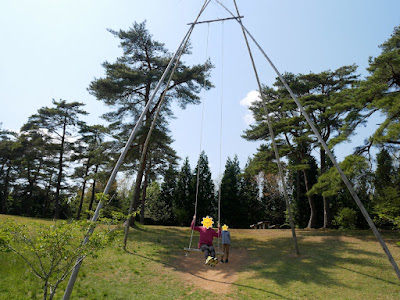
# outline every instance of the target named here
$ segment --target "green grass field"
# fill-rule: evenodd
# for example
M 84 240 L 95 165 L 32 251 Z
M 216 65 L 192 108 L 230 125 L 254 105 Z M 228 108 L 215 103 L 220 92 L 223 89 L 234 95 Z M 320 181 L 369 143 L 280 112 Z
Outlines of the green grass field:
M 400 283 L 378 242 L 370 231 L 313 231 L 297 230 L 297 234 L 301 257 L 296 257 L 294 253 L 290 230 L 231 230 L 232 246 L 230 264 L 235 264 L 235 249 L 246 249 L 247 256 L 246 261 L 238 264 L 236 281 L 229 284 L 229 292 L 222 294 L 210 292 L 191 283 L 193 273 L 183 277 L 175 262 L 184 258 L 182 249 L 189 244 L 190 228 L 152 226 L 141 226 L 130 231 L 128 252 L 123 251 L 119 242 L 101 251 L 97 259 L 87 258 L 84 262 L 78 277 L 71 299 L 247 299 L 400 299 Z M 43 299 L 41 282 L 28 271 L 22 259 L 11 253 L 0 253 L 0 299 Z M 383 236 L 396 261 L 400 263 L 400 247 L 395 244 L 400 238 L 400 234 L 396 232 L 384 232 Z M 67 282 L 63 282 L 55 298 L 61 299 Z M 19 222 L 32 222 L 32 219 L 12 217 Z M 0 215 L 0 223 L 8 216 Z M 199 255 L 199 264 L 204 263 Z

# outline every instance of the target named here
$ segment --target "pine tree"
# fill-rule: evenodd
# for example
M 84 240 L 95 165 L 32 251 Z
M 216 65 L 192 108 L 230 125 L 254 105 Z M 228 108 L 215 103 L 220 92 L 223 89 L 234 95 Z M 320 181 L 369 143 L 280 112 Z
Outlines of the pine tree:
M 61 205 L 61 192 L 65 175 L 64 167 L 67 155 L 72 152 L 73 144 L 72 139 L 68 139 L 71 135 L 70 129 L 74 130 L 80 122 L 79 117 L 81 115 L 85 115 L 88 113 L 80 108 L 85 104 L 77 102 L 73 102 L 69 103 L 65 100 L 57 101 L 53 99 L 53 108 L 44 107 L 38 110 L 38 113 L 31 116 L 28 121 L 21 129 L 21 131 L 41 131 L 45 130 L 50 137 L 56 141 L 52 145 L 58 149 L 58 166 L 55 196 L 55 209 L 54 218 L 56 219 L 60 218 Z
M 46 187 L 53 187 L 52 181 L 54 176 L 57 172 L 57 150 L 54 146 L 50 137 L 40 132 L 31 131 L 27 132 L 22 132 L 18 137 L 18 146 L 15 150 L 18 154 L 18 158 L 14 163 L 18 169 L 19 177 L 18 184 L 15 188 L 16 198 L 21 200 L 22 208 L 21 213 L 28 216 L 43 217 L 51 217 L 54 212 L 50 206 L 51 201 L 54 197 L 54 193 L 46 193 Z
M 262 197 L 261 199 L 265 213 L 264 214 L 264 218 L 260 220 L 268 221 L 272 225 L 278 226 L 278 228 L 284 224 L 286 220 L 286 216 L 285 213 L 287 209 L 284 197 L 280 190 L 280 186 L 279 185 L 280 179 L 278 175 L 271 173 L 263 175 L 262 179 Z
M 243 228 L 248 228 L 249 224 L 254 224 L 262 220 L 266 220 L 267 216 L 267 211 L 260 192 L 260 181 L 259 183 L 260 176 L 254 175 L 249 171 L 250 160 L 246 166 L 243 173 L 240 175 L 241 179 L 240 197 L 244 203 L 243 208 L 244 206 L 246 212 L 243 216 L 245 221 L 242 225 Z
M 194 205 L 195 201 L 195 196 L 193 187 L 192 182 L 192 173 L 188 157 L 187 156 L 184 162 L 178 175 L 177 183 L 174 195 L 173 202 L 173 214 L 176 219 L 176 224 L 182 226 L 188 226 L 190 223 L 194 214 L 195 209 Z
M 196 199 L 196 193 L 197 195 L 197 218 L 199 221 L 203 217 L 209 216 L 214 218 L 214 220 L 217 220 L 217 206 L 215 194 L 214 185 L 212 178 L 211 172 L 209 168 L 208 158 L 204 151 L 203 151 L 198 159 L 197 166 L 193 173 L 192 180 L 192 188 L 194 191 L 194 202 Z
M 308 195 L 307 193 L 317 181 L 318 175 L 318 168 L 317 163 L 314 157 L 307 154 L 306 161 L 307 168 L 299 170 L 296 166 L 292 167 L 292 160 L 289 161 L 289 171 L 290 176 L 288 181 L 291 182 L 292 189 L 292 199 L 295 222 L 300 228 L 318 228 L 323 226 L 323 203 L 321 195 Z M 307 181 L 304 178 L 305 173 L 307 176 Z M 308 183 L 309 187 L 306 187 L 306 182 Z
M 124 53 L 115 63 L 103 62 L 107 77 L 97 79 L 90 84 L 89 90 L 97 99 L 102 101 L 113 110 L 108 113 L 104 114 L 103 118 L 110 122 L 110 128 L 118 140 L 126 141 L 135 123 L 150 100 L 156 86 L 172 56 L 168 52 L 162 43 L 155 41 L 146 28 L 146 22 L 136 23 L 127 31 L 122 30 L 118 31 L 109 30 L 114 36 L 120 39 L 120 45 Z M 136 211 L 139 203 L 140 188 L 146 186 L 146 182 L 142 185 L 142 177 L 150 174 L 145 174 L 145 169 L 152 166 L 146 162 L 150 159 L 149 151 L 159 150 L 159 154 L 164 152 L 164 157 L 168 157 L 167 151 L 162 152 L 173 142 L 169 136 L 168 119 L 172 117 L 171 105 L 174 100 L 181 108 L 185 108 L 188 104 L 197 104 L 201 101 L 197 94 L 204 88 L 208 89 L 213 86 L 208 80 L 211 63 L 207 61 L 204 65 L 187 66 L 180 61 L 167 92 L 166 81 L 162 82 L 159 92 L 154 103 L 146 113 L 143 126 L 139 131 L 127 156 L 127 160 L 136 168 L 137 179 L 135 184 L 131 208 Z M 158 106 L 165 91 L 166 93 L 165 100 L 158 119 L 154 134 L 165 138 L 152 138 L 149 147 L 144 147 L 145 140 Z M 183 54 L 190 54 L 187 48 Z M 144 161 L 139 163 L 143 153 Z
M 163 224 L 168 225 L 173 225 L 175 221 L 175 218 L 172 211 L 173 205 L 174 195 L 177 184 L 177 172 L 174 167 L 174 165 L 170 165 L 164 176 L 164 180 L 162 184 L 161 183 L 160 201 L 165 207 L 165 211 L 166 211 L 165 215 L 163 219 Z
M 145 215 L 146 223 L 148 219 L 153 224 L 161 225 L 167 223 L 165 222 L 171 218 L 171 210 L 169 206 L 160 198 L 161 190 L 160 185 L 157 181 L 153 181 L 147 188 L 146 197 L 145 211 Z
M 397 173 L 393 163 L 393 159 L 389 152 L 384 147 L 377 155 L 377 166 L 374 178 L 374 186 L 375 190 L 373 203 L 379 217 L 385 222 L 398 225 L 400 224 L 400 188 L 398 184 Z
M 328 171 L 319 177 L 317 182 L 308 193 L 313 194 L 318 194 L 327 197 L 335 197 L 336 201 L 332 207 L 333 216 L 345 207 L 357 210 L 356 204 L 353 199 L 343 181 L 336 168 L 330 168 Z M 348 155 L 339 165 L 351 183 L 355 188 L 356 192 L 359 192 L 364 189 L 369 187 L 364 185 L 369 182 L 369 168 L 367 160 L 365 157 L 358 155 Z M 369 192 L 358 193 L 361 201 L 367 203 L 369 202 Z M 366 198 L 360 198 L 362 194 Z M 361 219 L 361 214 L 358 218 Z
M 11 188 L 15 181 L 18 177 L 16 167 L 14 163 L 15 159 L 17 159 L 18 155 L 17 151 L 15 151 L 17 147 L 16 136 L 17 138 L 17 133 L 5 130 L 0 129 L 0 213 L 5 214 L 7 211 L 7 201 L 11 192 Z
M 229 224 L 229 226 L 237 228 L 248 228 L 249 225 L 247 220 L 248 218 L 248 208 L 246 204 L 241 197 L 241 190 L 242 186 L 241 177 L 241 172 L 237 156 L 235 156 L 233 160 L 228 157 L 227 161 L 226 161 L 224 173 L 222 179 L 220 189 L 221 197 L 221 221 L 224 223 Z
M 82 180 L 82 187 L 80 193 L 79 201 L 76 218 L 79 219 L 81 215 L 82 208 L 86 190 L 87 181 L 91 179 L 92 174 L 99 172 L 99 165 L 109 160 L 110 156 L 107 150 L 109 143 L 104 144 L 104 141 L 107 130 L 103 125 L 95 125 L 89 126 L 82 123 L 80 131 L 81 138 L 79 147 L 76 147 L 75 155 L 71 158 L 75 161 L 79 159 L 83 164 L 75 169 L 75 176 Z M 95 188 L 95 180 L 93 177 L 93 182 L 92 189 Z
M 377 58 L 370 58 L 368 71 L 370 72 L 370 76 L 363 82 L 355 94 L 354 101 L 361 101 L 370 114 L 378 111 L 384 115 L 385 119 L 379 126 L 375 133 L 370 137 L 369 144 L 395 146 L 397 147 L 400 143 L 400 129 L 399 125 L 400 103 L 400 26 L 396 26 L 391 37 L 380 46 L 382 52 Z
M 284 74 L 285 80 L 304 107 L 310 117 L 317 126 L 324 141 L 332 147 L 348 138 L 354 131 L 356 127 L 360 122 L 348 117 L 361 109 L 349 100 L 340 96 L 347 93 L 357 82 L 356 65 L 351 66 L 344 66 L 334 71 L 327 71 L 316 74 L 312 73 L 306 75 L 300 74 L 296 75 L 289 73 Z M 307 156 L 311 149 L 319 147 L 320 157 L 320 170 L 321 174 L 327 171 L 325 150 L 320 145 L 306 121 L 299 111 L 295 103 L 279 79 L 274 84 L 275 88 L 266 86 L 263 90 L 264 98 L 267 99 L 266 103 L 272 122 L 272 126 L 276 136 L 276 141 L 280 147 L 281 157 L 286 156 L 292 160 L 297 170 L 303 173 L 304 184 L 307 189 L 311 188 L 305 170 L 309 168 L 307 164 Z M 264 116 L 265 112 L 262 103 L 256 102 L 251 108 L 257 123 L 245 132 L 245 137 L 250 140 L 270 139 Z M 324 198 L 324 227 L 330 227 L 331 219 L 329 198 Z M 309 224 L 311 228 L 315 222 L 315 208 L 313 204 L 314 200 L 309 198 L 311 214 Z

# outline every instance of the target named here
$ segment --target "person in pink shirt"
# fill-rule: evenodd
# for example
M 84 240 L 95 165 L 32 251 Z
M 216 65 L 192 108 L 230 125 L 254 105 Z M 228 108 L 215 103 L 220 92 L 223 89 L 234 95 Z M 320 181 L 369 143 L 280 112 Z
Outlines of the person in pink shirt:
M 198 248 L 204 252 L 204 256 L 206 260 L 204 264 L 217 264 L 218 260 L 215 256 L 215 250 L 213 246 L 213 237 L 221 237 L 221 229 L 218 223 L 218 233 L 212 228 L 212 220 L 213 219 L 209 217 L 203 218 L 203 220 L 203 226 L 195 226 L 196 215 L 194 216 L 191 225 L 191 229 L 199 232 L 200 236 L 198 246 Z M 206 224 L 205 221 L 211 221 Z

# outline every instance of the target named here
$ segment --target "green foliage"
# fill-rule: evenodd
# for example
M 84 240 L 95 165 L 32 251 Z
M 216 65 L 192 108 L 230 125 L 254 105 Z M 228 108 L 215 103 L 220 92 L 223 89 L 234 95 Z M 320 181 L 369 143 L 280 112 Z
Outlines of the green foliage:
M 357 92 L 356 97 L 362 101 L 365 106 L 372 112 L 378 111 L 385 116 L 385 120 L 381 123 L 376 131 L 370 138 L 370 143 L 378 145 L 383 144 L 397 146 L 400 139 L 399 115 L 400 111 L 400 45 L 399 41 L 400 37 L 400 25 L 394 28 L 392 36 L 380 46 L 382 53 L 376 58 L 370 58 L 368 71 L 370 72 L 370 76 L 361 85 Z
M 195 194 L 195 190 L 192 184 L 192 173 L 188 157 L 187 156 L 184 162 L 179 173 L 173 199 L 173 214 L 176 220 L 176 225 L 187 226 L 191 222 L 194 212 Z
M 133 126 L 139 118 L 150 99 L 171 58 L 164 44 L 155 40 L 146 27 L 146 22 L 139 23 L 135 22 L 129 30 L 108 30 L 118 39 L 124 54 L 112 63 L 104 61 L 105 77 L 94 80 L 89 87 L 90 93 L 109 107 L 111 111 L 101 116 L 110 123 L 110 129 L 118 141 L 126 141 Z M 170 147 L 173 141 L 169 134 L 168 121 L 173 115 L 171 105 L 174 100 L 182 109 L 188 105 L 200 103 L 199 93 L 203 88 L 208 89 L 213 86 L 208 80 L 212 66 L 209 61 L 200 65 L 188 66 L 181 62 L 176 69 L 169 88 L 166 87 L 167 80 L 160 82 L 158 95 L 153 101 L 158 104 L 165 92 L 165 97 L 149 146 L 146 150 L 147 165 L 151 160 L 151 175 L 155 176 L 159 175 L 168 168 L 168 164 L 177 159 L 176 152 Z M 132 144 L 141 145 L 138 150 L 130 151 L 125 160 L 137 165 L 141 157 L 145 140 L 156 111 L 156 107 L 154 103 L 147 112 L 143 126 L 138 132 Z M 138 199 L 139 187 L 134 196 L 134 207 L 138 206 Z M 144 164 L 140 164 L 139 168 L 144 168 Z M 142 182 L 137 182 L 138 188 Z M 188 50 L 183 54 L 189 54 Z
M 262 206 L 262 210 L 257 214 L 264 213 L 262 218 L 259 217 L 257 221 L 264 220 L 269 221 L 271 225 L 276 225 L 278 229 L 281 226 L 285 224 L 286 205 L 284 197 L 280 190 L 280 179 L 278 175 L 270 173 L 271 174 L 264 174 L 263 179 L 262 197 L 261 198 Z M 250 222 L 253 224 L 256 222 Z
M 321 195 L 327 197 L 331 197 L 336 201 L 332 201 L 331 208 L 333 215 L 339 213 L 342 208 L 345 207 L 351 208 L 357 212 L 357 228 L 365 228 L 367 225 L 358 207 L 343 181 L 336 168 L 330 168 L 329 171 L 320 176 L 317 183 L 312 188 L 309 192 L 309 194 L 316 195 Z M 365 157 L 357 155 L 349 155 L 339 165 L 354 188 L 360 199 L 369 213 L 371 213 L 370 201 L 371 193 L 371 176 L 367 159 Z
M 18 157 L 21 151 L 16 151 L 19 145 L 16 140 L 17 134 L 0 128 L 0 193 L 0 212 L 4 214 L 7 210 L 7 201 L 10 195 L 11 188 L 18 175 L 15 165 L 15 161 Z
M 211 172 L 209 167 L 208 158 L 204 151 L 203 151 L 198 159 L 197 166 L 193 173 L 192 180 L 192 186 L 193 190 L 197 192 L 197 213 L 198 219 L 207 216 L 214 217 L 215 220 L 217 220 L 217 206 L 216 199 L 214 193 L 214 184 L 212 179 Z M 193 203 L 195 201 L 196 195 L 194 195 Z M 194 213 L 194 210 L 191 212 Z
M 158 176 L 164 173 L 170 164 L 176 164 L 177 156 L 175 151 L 171 146 L 173 140 L 169 134 L 168 121 L 173 115 L 171 108 L 172 102 L 176 102 L 181 108 L 185 108 L 188 104 L 200 104 L 199 92 L 203 89 L 209 89 L 213 85 L 208 81 L 212 64 L 208 61 L 200 65 L 188 66 L 182 62 L 176 62 L 176 68 L 169 86 L 167 86 L 167 76 L 162 82 L 160 80 L 169 62 L 172 57 L 162 43 L 155 40 L 146 27 L 146 22 L 139 23 L 134 22 L 130 29 L 117 31 L 109 30 L 119 41 L 124 54 L 113 63 L 104 61 L 105 77 L 93 80 L 89 87 L 90 93 L 103 102 L 112 110 L 101 116 L 110 123 L 110 130 L 116 138 L 120 147 L 124 145 L 119 141 L 126 141 L 132 129 L 145 107 L 149 108 L 146 113 L 142 126 L 135 136 L 132 149 L 126 156 L 126 161 L 133 164 L 133 169 L 137 174 L 130 211 L 138 209 L 143 175 L 150 181 L 156 180 Z M 147 146 L 145 146 L 148 132 L 155 117 L 158 105 L 163 98 L 164 101 Z M 144 222 L 144 209 L 146 205 L 143 205 L 140 219 Z M 155 101 L 151 106 L 147 106 L 150 100 Z M 156 87 L 160 89 L 154 98 Z M 189 54 L 188 48 L 183 54 Z M 143 186 L 145 191 L 147 182 Z
M 307 190 L 311 188 L 317 181 L 319 171 L 315 158 L 309 154 L 304 154 L 305 158 L 302 165 L 298 165 L 294 160 L 297 158 L 293 157 L 290 161 L 288 166 L 289 172 L 288 182 L 289 186 L 292 186 L 292 195 L 291 193 L 292 201 L 292 207 L 295 223 L 300 228 L 318 228 L 323 226 L 323 203 L 321 195 L 307 195 Z M 307 181 L 305 179 L 305 174 L 307 177 Z M 306 188 L 306 181 L 308 185 Z
M 357 212 L 350 208 L 346 207 L 341 209 L 335 217 L 334 220 L 334 225 L 338 225 L 340 229 L 356 229 L 357 216 Z
M 163 220 L 163 224 L 168 225 L 174 225 L 175 223 L 173 212 L 173 207 L 174 195 L 177 184 L 177 178 L 178 174 L 173 165 L 170 165 L 164 176 L 164 180 L 161 186 L 160 196 L 159 199 L 160 203 L 163 203 L 163 209 L 164 213 Z
M 110 228 L 99 228 L 89 236 L 87 234 L 89 228 L 95 225 L 89 221 L 71 222 L 61 221 L 55 222 L 50 225 L 46 225 L 34 222 L 27 225 L 8 220 L 4 222 L 0 223 L 0 250 L 14 253 L 21 257 L 27 264 L 27 268 L 32 274 L 41 279 L 43 285 L 44 299 L 52 299 L 60 283 L 66 278 L 77 261 L 89 255 L 96 258 L 98 251 L 108 245 L 115 237 L 117 231 L 111 231 Z M 89 238 L 86 243 L 82 243 L 85 237 Z
M 352 116 L 361 110 L 359 103 L 354 103 L 350 97 L 341 97 L 347 95 L 352 88 L 358 84 L 357 66 L 351 65 L 341 67 L 334 71 L 328 70 L 320 73 L 298 74 L 286 73 L 282 76 L 298 99 L 317 128 L 323 140 L 332 148 L 339 143 L 348 139 L 354 132 L 360 122 Z M 297 174 L 295 182 L 297 186 L 289 189 L 297 188 L 297 193 L 302 193 L 298 185 L 302 184 L 307 191 L 311 189 L 312 179 L 308 180 L 305 170 L 310 168 L 308 158 L 312 149 L 318 147 L 320 154 L 320 172 L 324 173 L 327 169 L 325 156 L 325 151 L 306 120 L 300 113 L 296 104 L 280 79 L 276 78 L 273 87 L 265 86 L 262 91 L 264 100 L 253 104 L 251 108 L 256 124 L 251 126 L 245 133 L 244 137 L 249 140 L 267 140 L 268 144 L 265 148 L 271 148 L 272 141 L 265 120 L 265 106 L 272 121 L 271 125 L 275 135 L 275 141 L 278 145 L 281 158 L 285 156 L 291 161 L 291 169 L 303 173 L 302 179 L 304 183 L 299 182 L 301 173 Z M 301 201 L 309 204 L 309 215 L 308 227 L 314 227 L 317 222 L 317 212 L 313 194 L 307 193 L 307 201 Z M 329 209 L 324 212 L 324 226 L 329 227 L 331 216 Z M 324 198 L 324 208 L 330 208 L 329 198 Z M 296 199 L 300 205 L 301 195 L 297 194 Z M 269 155 L 269 162 L 273 161 L 273 156 Z M 260 156 L 260 149 L 256 156 Z
M 318 178 L 318 181 L 312 188 L 309 192 L 311 194 L 320 194 L 326 197 L 332 196 L 336 196 L 340 192 L 347 191 L 347 190 L 336 168 L 332 168 L 327 172 L 325 173 Z M 360 177 L 364 175 L 364 173 L 368 171 L 368 164 L 365 158 L 361 156 L 357 155 L 350 155 L 345 158 L 345 160 L 339 164 L 341 168 L 349 180 L 355 185 L 358 181 Z
M 87 115 L 88 113 L 80 108 L 85 104 L 78 102 L 71 102 L 69 103 L 65 100 L 57 101 L 53 99 L 53 107 L 44 107 L 39 109 L 37 113 L 29 117 L 28 121 L 21 129 L 22 132 L 31 133 L 40 135 L 45 132 L 46 140 L 49 144 L 48 148 L 53 150 L 51 154 L 57 157 L 57 168 L 56 166 L 57 178 L 55 184 L 55 196 L 54 194 L 55 209 L 54 218 L 56 219 L 60 218 L 61 209 L 63 200 L 62 185 L 65 181 L 65 164 L 68 159 L 68 155 L 71 154 L 76 140 L 72 138 L 72 130 L 77 130 L 76 125 L 83 123 L 78 119 L 82 115 Z
M 102 176 L 104 174 L 107 164 L 109 164 L 112 157 L 112 153 L 113 147 L 110 141 L 104 142 L 105 137 L 108 132 L 107 128 L 101 125 L 97 125 L 89 126 L 85 124 L 81 124 L 79 132 L 81 136 L 78 147 L 75 147 L 74 154 L 72 158 L 75 162 L 79 161 L 81 163 L 75 169 L 73 177 L 79 180 L 82 180 L 82 186 L 78 192 L 79 198 L 76 199 L 76 219 L 80 219 L 82 208 L 88 204 L 84 203 L 85 199 L 86 186 L 87 186 L 89 180 L 92 181 L 92 193 L 95 193 L 95 180 Z
M 132 127 L 132 120 L 137 120 L 171 56 L 162 43 L 155 41 L 143 23 L 135 23 L 128 30 L 110 31 L 119 41 L 124 54 L 113 63 L 104 62 L 105 76 L 92 82 L 88 90 L 112 109 L 103 117 L 110 122 L 110 131 L 101 126 L 86 126 L 78 117 L 86 114 L 79 102 L 53 101 L 53 107 L 43 107 L 30 117 L 19 134 L 0 129 L 0 213 L 49 217 L 54 216 L 54 202 L 58 203 L 62 217 L 79 216 L 87 207 L 91 210 L 95 194 L 108 176 L 107 163 L 113 163 L 111 154 L 120 150 L 120 142 L 104 142 L 105 134 L 111 132 L 118 141 L 125 140 Z M 318 73 L 300 74 L 285 73 L 284 77 L 315 123 L 330 148 L 349 139 L 360 124 L 364 124 L 375 111 L 381 113 L 386 117 L 368 143 L 397 152 L 400 134 L 399 120 L 400 102 L 400 27 L 396 27 L 391 37 L 381 45 L 382 52 L 378 57 L 370 59 L 370 76 L 364 81 L 359 82 L 355 64 Z M 281 156 L 289 159 L 289 191 L 292 191 L 295 216 L 298 225 L 304 228 L 311 219 L 311 212 L 315 208 L 317 228 L 322 223 L 322 196 L 332 199 L 330 204 L 333 214 L 340 214 L 343 206 L 358 212 L 357 226 L 361 227 L 360 214 L 335 169 L 322 174 L 316 184 L 317 167 L 310 153 L 319 146 L 313 133 L 280 81 L 276 80 L 272 86 L 265 86 L 263 90 Z M 171 147 L 172 139 L 169 135 L 168 121 L 173 115 L 171 105 L 174 100 L 183 108 L 190 104 L 201 103 L 198 95 L 202 88 L 210 89 L 213 85 L 208 81 L 212 64 L 208 61 L 201 65 L 189 66 L 180 62 L 152 139 L 148 156 L 148 180 L 153 183 L 161 173 L 165 176 L 159 192 L 150 184 L 148 198 L 154 221 L 187 226 L 193 216 L 195 196 L 197 168 L 192 172 L 187 160 L 177 176 L 166 174 L 166 169 L 176 163 L 176 153 Z M 251 107 L 256 123 L 245 132 L 244 137 L 249 140 L 265 140 L 243 174 L 232 159 L 226 166 L 223 182 L 226 198 L 221 203 L 232 203 L 233 210 L 229 207 L 221 209 L 229 217 L 240 211 L 241 219 L 231 221 L 239 226 L 246 226 L 255 219 L 281 219 L 282 198 L 277 188 L 275 156 L 272 150 L 262 102 L 257 102 Z M 399 226 L 400 169 L 389 153 L 382 152 L 377 156 L 378 166 L 372 181 L 365 159 L 356 156 L 347 158 L 341 165 L 369 212 L 375 213 L 381 225 Z M 199 215 L 215 214 L 216 208 L 213 186 L 206 157 L 203 153 L 199 160 L 200 172 Z M 104 212 L 110 218 L 123 218 L 128 203 L 114 192 L 115 196 Z M 154 105 L 145 117 L 145 122 L 131 148 L 140 149 L 154 113 Z M 69 158 L 82 163 L 75 175 L 76 186 L 67 185 L 67 174 L 64 170 L 70 166 Z M 136 170 L 140 151 L 128 152 L 129 169 Z M 270 186 L 264 185 L 263 194 L 260 198 L 260 181 L 256 178 L 262 171 Z M 319 172 L 324 173 L 328 169 L 323 149 L 321 151 Z M 68 139 L 78 130 L 81 137 L 78 144 Z M 93 188 L 89 195 L 83 181 L 91 182 Z M 160 94 L 166 90 L 166 82 L 162 82 Z M 313 189 L 308 194 L 306 180 Z M 375 195 L 369 204 L 372 189 Z M 67 199 L 76 199 L 68 204 Z
M 386 220 L 395 224 L 398 223 L 398 217 L 400 214 L 400 192 L 398 187 L 391 186 L 387 186 L 380 190 L 380 194 L 376 196 L 374 200 L 375 204 L 375 208 L 380 218 Z
M 231 227 L 236 228 L 248 228 L 249 225 L 247 219 L 248 218 L 247 214 L 248 210 L 245 204 L 245 198 L 243 197 L 241 172 L 237 156 L 232 159 L 228 158 L 225 165 L 225 170 L 222 179 L 220 187 L 221 199 L 221 222 L 227 224 Z
M 152 223 L 157 224 L 165 224 L 171 221 L 172 217 L 171 206 L 165 201 L 166 197 L 161 197 L 161 188 L 158 182 L 154 181 L 147 187 L 146 198 L 146 203 L 145 218 L 150 219 Z
M 275 158 L 275 153 L 270 145 L 262 144 L 257 150 L 255 154 L 249 161 L 246 167 L 246 173 L 253 176 L 257 176 L 261 172 L 265 174 L 278 174 L 278 169 Z
M 388 223 L 400 228 L 399 224 L 400 208 L 400 187 L 399 172 L 400 168 L 395 168 L 393 158 L 387 150 L 384 147 L 377 155 L 377 168 L 375 172 L 374 183 L 375 190 L 373 202 L 375 211 L 383 224 Z
M 242 205 L 242 211 L 241 215 L 243 219 L 239 225 L 247 229 L 249 225 L 254 224 L 262 220 L 270 220 L 272 223 L 271 218 L 266 218 L 265 216 L 269 211 L 260 195 L 259 177 L 253 175 L 245 169 L 239 176 L 240 182 L 241 183 L 239 195 L 241 199 Z

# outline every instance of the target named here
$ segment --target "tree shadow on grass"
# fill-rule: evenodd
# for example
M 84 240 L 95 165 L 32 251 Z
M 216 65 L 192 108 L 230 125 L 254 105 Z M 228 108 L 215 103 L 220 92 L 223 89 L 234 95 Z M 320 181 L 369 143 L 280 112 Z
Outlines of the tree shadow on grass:
M 260 277 L 269 278 L 278 284 L 284 286 L 297 281 L 327 286 L 336 286 L 349 287 L 345 282 L 336 280 L 328 269 L 334 268 L 338 268 L 349 271 L 390 284 L 397 285 L 397 283 L 384 279 L 375 274 L 368 274 L 357 270 L 357 266 L 365 266 L 378 268 L 382 266 L 377 262 L 377 258 L 383 257 L 379 253 L 357 248 L 352 243 L 340 240 L 335 236 L 323 236 L 322 233 L 317 241 L 311 241 L 301 236 L 297 236 L 301 254 L 300 256 L 294 255 L 293 246 L 293 242 L 290 237 L 284 238 L 276 238 L 270 243 L 248 238 L 247 243 L 252 246 L 250 249 L 253 260 L 249 265 L 249 269 L 255 272 L 254 278 Z M 355 266 L 354 270 L 347 266 Z
M 361 230 L 340 230 L 325 229 L 321 230 L 301 230 L 301 236 L 325 236 L 330 235 L 328 236 L 343 237 L 351 237 L 363 241 L 374 242 L 378 243 L 378 241 L 371 229 Z M 382 237 L 387 243 L 395 243 L 400 241 L 400 232 L 392 230 L 379 230 Z
M 137 239 L 144 242 L 148 242 L 163 245 L 168 248 L 167 251 L 172 251 L 183 250 L 184 247 L 187 247 L 186 241 L 189 239 L 187 228 L 177 227 L 148 226 L 146 227 L 141 226 L 136 229 L 131 230 L 128 237 L 128 241 L 133 241 Z
M 383 279 L 373 275 L 358 271 L 345 267 L 341 266 L 335 266 L 338 268 L 351 272 L 364 276 L 386 283 L 393 285 L 398 286 L 398 283 Z
M 273 297 L 276 299 L 291 299 L 277 293 L 263 289 L 247 285 L 235 283 L 236 282 L 228 282 L 220 280 L 213 279 L 203 276 L 202 276 L 197 273 L 189 271 L 185 272 L 199 279 L 211 282 L 227 285 L 244 288 L 244 289 L 248 289 L 255 290 Z M 180 271 L 175 264 L 168 263 L 161 260 L 152 258 L 136 253 L 126 250 L 125 251 L 125 252 L 131 255 L 147 260 L 152 261 L 156 263 L 160 263 L 167 267 L 171 268 L 175 270 Z
M 286 286 L 293 282 L 313 283 L 319 285 L 341 287 L 351 287 L 343 281 L 336 279 L 329 269 L 336 268 L 351 272 L 392 285 L 397 285 L 397 282 L 387 280 L 378 274 L 371 274 L 360 270 L 363 266 L 382 268 L 380 261 L 382 254 L 357 247 L 353 242 L 342 240 L 343 234 L 337 231 L 329 232 L 302 231 L 297 237 L 301 255 L 299 257 L 294 254 L 293 241 L 290 234 L 284 233 L 278 237 L 268 237 L 268 233 L 274 233 L 274 231 L 264 232 L 266 238 L 260 237 L 258 233 L 250 230 L 241 232 L 243 236 L 234 241 L 238 247 L 246 247 L 248 252 L 248 261 L 238 272 L 252 271 L 252 279 L 267 278 L 282 286 Z M 156 249 L 154 261 L 174 268 L 174 262 L 183 254 L 183 248 L 187 246 L 190 235 L 189 228 L 175 227 L 150 226 L 139 232 L 133 232 L 129 237 L 130 241 L 137 239 L 143 242 L 152 243 Z M 369 234 L 354 232 L 350 236 L 362 240 L 366 237 L 373 239 Z M 193 240 L 197 246 L 197 236 Z M 266 294 L 270 292 L 263 290 Z M 254 287 L 244 286 L 248 288 Z M 140 255 L 135 253 L 131 254 Z

